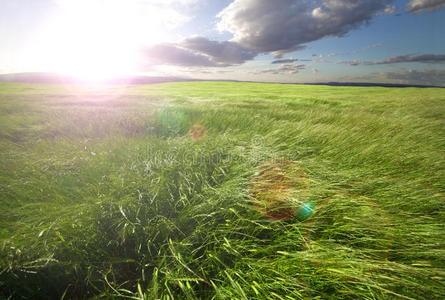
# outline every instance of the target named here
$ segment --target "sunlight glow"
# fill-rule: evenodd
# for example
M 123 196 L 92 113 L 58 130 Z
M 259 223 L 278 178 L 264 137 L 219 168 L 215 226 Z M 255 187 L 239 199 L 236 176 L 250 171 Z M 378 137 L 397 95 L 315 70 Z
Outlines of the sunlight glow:
M 44 65 L 57 72 L 73 76 L 86 81 L 99 81 L 128 75 L 137 72 L 139 63 L 138 50 L 141 45 L 153 44 L 165 39 L 161 21 L 170 18 L 168 10 L 156 9 L 149 5 L 145 5 L 138 1 L 112 0 L 106 1 L 92 0 L 88 1 L 82 0 L 59 0 L 56 12 L 49 20 L 38 40 L 37 45 L 32 51 L 36 52 L 40 65 Z

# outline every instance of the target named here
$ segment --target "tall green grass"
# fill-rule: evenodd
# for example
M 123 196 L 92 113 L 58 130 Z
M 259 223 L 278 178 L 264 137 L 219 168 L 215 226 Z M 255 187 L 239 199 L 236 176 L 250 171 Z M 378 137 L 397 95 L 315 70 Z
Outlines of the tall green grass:
M 329 87 L 245 83 L 197 82 L 121 87 L 81 88 L 75 86 L 0 84 L 0 297 L 12 299 L 87 298 L 172 299 L 392 299 L 441 299 L 445 297 L 444 135 L 445 97 L 442 89 Z M 258 166 L 273 158 L 285 158 L 294 162 L 306 172 L 310 182 L 310 201 L 315 204 L 315 214 L 303 222 L 296 220 L 275 221 L 265 218 L 250 204 L 249 183 Z M 187 131 L 194 123 L 206 127 L 206 136 L 201 142 L 190 139 Z

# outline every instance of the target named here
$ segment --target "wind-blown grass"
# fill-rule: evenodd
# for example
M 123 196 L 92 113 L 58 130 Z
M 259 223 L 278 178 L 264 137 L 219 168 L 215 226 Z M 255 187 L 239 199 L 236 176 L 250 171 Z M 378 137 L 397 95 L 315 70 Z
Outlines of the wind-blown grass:
M 445 97 L 442 89 L 329 87 L 246 83 L 196 82 L 77 90 L 75 86 L 0 84 L 0 297 L 13 299 L 84 298 L 182 299 L 303 299 L 310 297 L 325 299 L 442 299 L 445 295 L 444 135 Z M 284 158 L 297 164 L 306 174 L 310 184 L 308 200 L 315 204 L 315 214 L 306 220 L 270 220 L 258 212 L 249 196 L 249 182 L 259 166 L 274 158 Z M 205 127 L 205 137 L 198 141 L 190 138 L 187 131 L 195 123 Z

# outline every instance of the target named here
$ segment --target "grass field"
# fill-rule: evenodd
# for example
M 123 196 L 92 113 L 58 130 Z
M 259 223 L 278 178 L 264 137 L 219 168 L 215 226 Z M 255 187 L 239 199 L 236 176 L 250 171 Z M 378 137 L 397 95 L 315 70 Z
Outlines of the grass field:
M 0 83 L 0 297 L 8 299 L 113 298 L 154 299 L 443 299 L 445 295 L 445 152 L 445 94 L 443 89 L 339 87 L 218 82 L 191 82 L 126 87 L 86 87 Z M 252 199 L 252 180 L 258 177 L 258 168 L 278 159 L 305 173 L 304 200 L 314 205 L 314 214 L 305 220 L 295 218 L 276 220 L 261 214 Z M 198 123 L 205 128 L 205 137 L 189 138 L 189 127 Z

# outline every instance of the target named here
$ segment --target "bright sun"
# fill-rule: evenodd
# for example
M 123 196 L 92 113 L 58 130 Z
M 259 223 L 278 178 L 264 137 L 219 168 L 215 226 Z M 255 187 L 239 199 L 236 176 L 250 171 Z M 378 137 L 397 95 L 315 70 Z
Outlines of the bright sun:
M 148 7 L 144 11 L 143 7 L 137 5 L 138 1 L 112 0 L 105 1 L 85 0 L 59 0 L 57 12 L 50 19 L 38 44 L 42 45 L 38 48 L 40 61 L 53 70 L 61 73 L 74 76 L 86 81 L 104 80 L 136 73 L 138 64 L 138 50 L 141 44 L 154 43 L 163 38 L 158 21 L 164 17 Z

